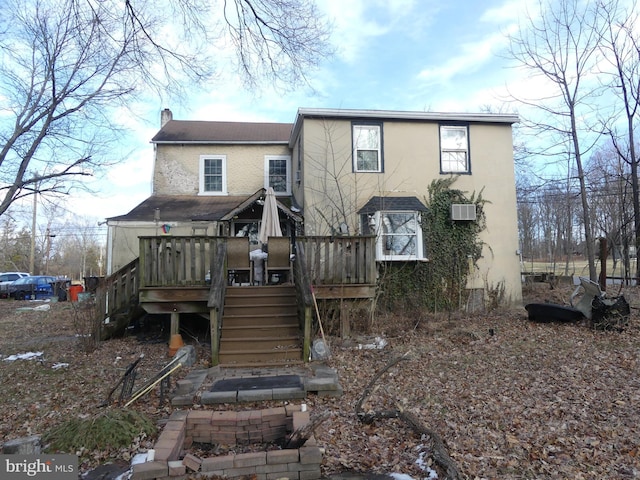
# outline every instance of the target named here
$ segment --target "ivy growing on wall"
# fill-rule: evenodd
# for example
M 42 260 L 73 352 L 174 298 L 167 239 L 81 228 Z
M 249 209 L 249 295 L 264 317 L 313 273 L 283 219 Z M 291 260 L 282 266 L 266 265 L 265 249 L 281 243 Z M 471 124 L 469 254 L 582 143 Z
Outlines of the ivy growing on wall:
M 458 177 L 447 178 L 434 180 L 428 188 L 428 197 L 425 201 L 428 211 L 422 214 L 422 228 L 428 260 L 424 262 L 388 262 L 381 265 L 378 306 L 386 311 L 396 311 L 401 308 L 405 313 L 424 311 L 454 311 L 465 305 L 467 298 L 466 286 L 468 277 L 482 253 L 483 244 L 478 235 L 486 226 L 483 206 L 488 202 L 480 194 L 473 193 L 469 196 L 461 190 L 451 188 Z M 476 204 L 477 221 L 452 221 L 451 216 L 451 204 Z

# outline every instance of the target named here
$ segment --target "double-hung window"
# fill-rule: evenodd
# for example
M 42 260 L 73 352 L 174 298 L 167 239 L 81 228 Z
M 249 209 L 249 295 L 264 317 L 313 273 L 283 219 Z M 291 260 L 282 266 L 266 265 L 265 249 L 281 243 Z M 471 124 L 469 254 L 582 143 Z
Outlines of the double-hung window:
M 227 193 L 226 168 L 226 155 L 200 155 L 199 176 L 199 194 L 204 195 L 223 195 Z
M 381 125 L 371 124 L 354 124 L 352 128 L 353 148 L 353 168 L 355 172 L 382 172 L 382 144 Z
M 442 173 L 470 173 L 470 168 L 469 156 L 468 127 L 465 125 L 440 125 L 440 132 L 441 163 L 440 166 Z
M 272 187 L 276 194 L 291 194 L 291 156 L 281 156 L 272 155 L 270 156 L 265 156 L 265 188 Z

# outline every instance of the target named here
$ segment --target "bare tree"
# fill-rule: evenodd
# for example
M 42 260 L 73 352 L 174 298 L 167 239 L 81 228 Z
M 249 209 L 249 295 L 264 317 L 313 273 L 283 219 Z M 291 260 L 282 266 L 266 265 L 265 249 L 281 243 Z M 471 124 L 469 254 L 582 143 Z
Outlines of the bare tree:
M 619 99 L 626 124 L 621 135 L 617 133 L 618 129 L 616 125 L 608 125 L 606 129 L 611 137 L 619 156 L 630 166 L 635 234 L 634 244 L 637 252 L 640 251 L 640 190 L 638 178 L 638 158 L 636 153 L 635 124 L 640 106 L 640 35 L 638 31 L 638 13 L 632 8 L 624 8 L 618 0 L 599 0 L 598 5 L 598 12 L 606 28 L 600 47 L 604 57 L 613 70 L 604 72 L 610 76 L 608 87 Z M 635 278 L 640 279 L 640 265 L 636 264 Z
M 546 154 L 558 155 L 561 160 L 569 156 L 574 160 L 580 189 L 585 238 L 590 279 L 597 280 L 595 262 L 595 245 L 583 165 L 583 156 L 593 145 L 586 140 L 589 125 L 585 125 L 589 118 L 594 116 L 592 109 L 593 98 L 599 93 L 597 83 L 588 81 L 597 64 L 602 28 L 597 22 L 597 18 L 590 9 L 585 10 L 583 4 L 577 0 L 563 0 L 545 3 L 541 0 L 538 5 L 540 10 L 538 16 L 528 15 L 524 28 L 511 38 L 510 55 L 522 66 L 531 71 L 534 76 L 540 77 L 554 89 L 553 93 L 534 98 L 518 98 L 517 100 L 542 112 L 543 119 L 530 123 L 538 132 L 555 138 L 547 148 Z
M 226 0 L 221 11 L 208 0 L 170 0 L 166 2 L 147 2 L 134 0 L 5 0 L 0 17 L 0 120 L 0 216 L 18 199 L 35 193 L 64 194 L 118 159 L 118 135 L 125 133 L 118 128 L 118 109 L 128 109 L 138 96 L 154 88 L 156 93 L 180 94 L 184 86 L 208 81 L 215 70 L 214 57 L 226 39 L 231 39 L 238 57 L 238 68 L 248 83 L 254 86 L 262 79 L 285 85 L 302 80 L 313 65 L 329 53 L 327 31 L 313 3 L 301 0 Z M 214 39 L 209 32 L 222 32 Z
M 605 235 L 608 240 L 608 246 L 614 267 L 613 274 L 615 274 L 618 261 L 622 260 L 625 280 L 636 273 L 630 270 L 630 247 L 633 243 L 633 227 L 632 188 L 630 178 L 630 167 L 618 153 L 615 145 L 608 145 L 598 149 L 590 159 L 587 165 L 587 174 L 591 188 L 590 193 L 593 217 L 598 227 Z
M 307 76 L 320 60 L 332 52 L 328 47 L 329 32 L 314 2 L 306 0 L 224 0 L 224 17 L 229 34 L 237 53 L 238 65 L 247 83 L 253 87 L 262 78 L 289 84 L 302 81 L 307 83 Z M 185 3 L 189 0 L 179 0 Z

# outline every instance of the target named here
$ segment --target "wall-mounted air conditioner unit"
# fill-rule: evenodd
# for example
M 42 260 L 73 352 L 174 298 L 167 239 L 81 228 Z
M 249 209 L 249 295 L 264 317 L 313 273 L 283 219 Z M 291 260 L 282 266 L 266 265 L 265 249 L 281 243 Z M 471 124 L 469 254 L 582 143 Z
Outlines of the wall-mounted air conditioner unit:
M 476 210 L 476 204 L 451 204 L 451 219 L 455 221 L 475 221 L 477 217 Z

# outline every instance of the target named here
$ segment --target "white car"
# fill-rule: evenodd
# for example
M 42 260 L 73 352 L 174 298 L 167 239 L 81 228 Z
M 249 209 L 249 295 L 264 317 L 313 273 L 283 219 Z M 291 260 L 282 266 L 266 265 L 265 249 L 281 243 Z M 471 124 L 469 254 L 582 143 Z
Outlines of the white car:
M 0 298 L 8 298 L 8 286 L 16 280 L 25 277 L 30 276 L 30 274 L 25 272 L 5 272 L 0 274 Z

